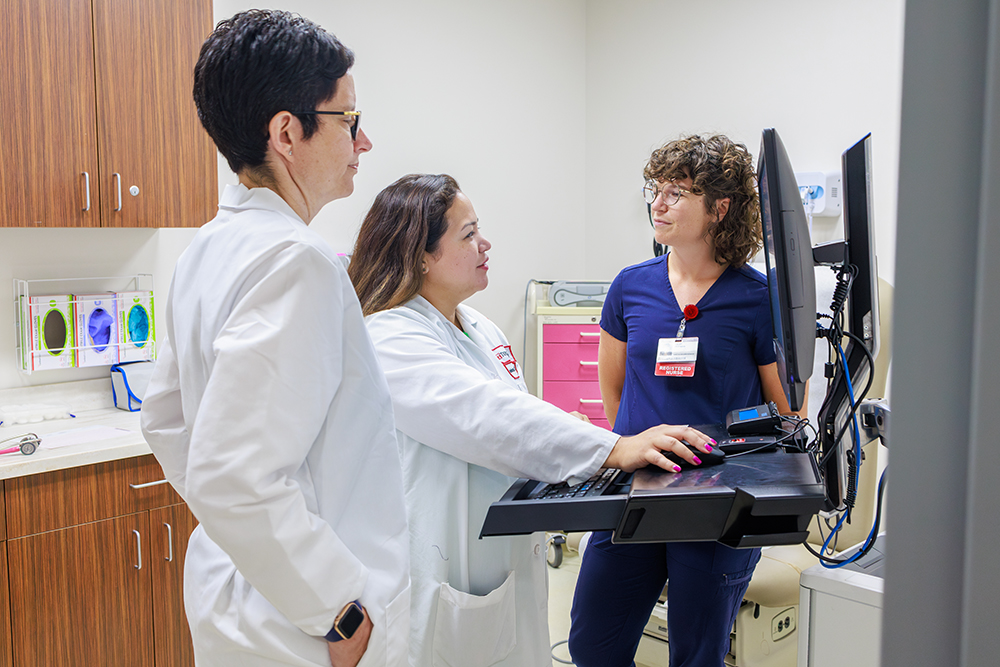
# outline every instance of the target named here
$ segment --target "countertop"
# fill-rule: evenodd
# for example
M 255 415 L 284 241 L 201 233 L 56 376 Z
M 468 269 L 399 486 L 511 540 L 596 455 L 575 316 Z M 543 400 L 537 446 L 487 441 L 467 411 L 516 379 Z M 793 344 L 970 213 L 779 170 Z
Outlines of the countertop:
M 53 419 L 32 423 L 0 425 L 0 440 L 19 437 L 28 433 L 38 434 L 42 443 L 33 454 L 8 453 L 0 455 L 0 479 L 7 479 L 137 456 L 147 455 L 151 452 L 141 433 L 138 412 L 131 413 L 114 408 L 111 391 L 111 378 L 0 390 L 0 406 L 33 404 L 64 405 L 75 418 Z M 3 448 L 17 445 L 15 441 L 3 444 Z M 51 448 L 47 448 L 47 435 Z

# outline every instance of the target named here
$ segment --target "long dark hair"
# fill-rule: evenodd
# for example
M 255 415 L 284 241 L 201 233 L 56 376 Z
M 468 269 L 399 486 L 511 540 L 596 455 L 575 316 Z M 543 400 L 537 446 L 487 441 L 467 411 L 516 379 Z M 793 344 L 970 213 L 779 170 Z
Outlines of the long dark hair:
M 401 178 L 378 193 L 361 226 L 348 269 L 365 316 L 401 305 L 420 293 L 423 283 L 422 268 L 424 253 L 436 253 L 441 238 L 447 229 L 445 215 L 460 190 L 458 183 L 449 175 L 410 174 Z

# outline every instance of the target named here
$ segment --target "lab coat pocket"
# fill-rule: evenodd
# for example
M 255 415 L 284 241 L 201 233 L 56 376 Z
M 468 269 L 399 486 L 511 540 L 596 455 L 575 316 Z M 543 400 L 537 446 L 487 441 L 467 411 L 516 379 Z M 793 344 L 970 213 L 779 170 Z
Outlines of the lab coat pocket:
M 441 584 L 435 621 L 433 645 L 433 667 L 487 667 L 501 661 L 509 655 L 516 644 L 515 587 L 515 575 L 512 571 L 501 586 L 484 596 L 477 596 L 457 591 L 446 583 Z
M 407 665 L 408 656 L 408 644 L 410 633 L 410 587 L 399 593 L 386 607 L 386 647 L 387 665 Z

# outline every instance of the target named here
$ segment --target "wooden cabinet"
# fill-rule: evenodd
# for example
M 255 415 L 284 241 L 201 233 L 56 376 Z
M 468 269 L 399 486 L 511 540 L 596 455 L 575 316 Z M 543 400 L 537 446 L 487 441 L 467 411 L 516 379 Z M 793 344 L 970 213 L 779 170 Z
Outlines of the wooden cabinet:
M 10 626 L 10 607 L 8 573 L 7 545 L 6 540 L 3 497 L 2 490 L 0 490 L 0 667 L 12 667 L 12 656 Z
M 7 480 L 5 484 L 8 572 L 11 618 L 9 623 L 14 667 L 28 667 L 64 664 L 153 666 L 193 666 L 193 654 L 183 610 L 182 593 L 183 559 L 194 518 L 169 486 L 151 455 Z
M 201 44 L 212 28 L 212 3 L 208 0 L 3 0 L 4 21 L 0 23 L 0 60 L 5 62 L 0 110 L 6 130 L 0 149 L 3 171 L 0 177 L 1 226 L 30 227 L 172 227 L 201 225 L 213 216 L 217 199 L 217 166 L 214 145 L 199 124 L 192 97 L 193 69 Z
M 575 411 L 587 415 L 593 424 L 609 429 L 609 422 L 604 413 L 599 384 L 597 363 L 600 333 L 597 314 L 576 314 L 584 309 L 567 308 L 558 310 L 576 311 L 572 314 L 538 316 L 538 362 L 539 374 L 537 383 L 540 398 L 567 411 Z
M 163 666 L 193 667 L 194 663 L 191 637 L 184 610 L 183 591 L 183 564 L 189 538 L 198 523 L 185 505 L 179 504 L 150 511 L 149 528 L 150 541 L 149 562 L 152 583 L 153 623 L 156 633 L 154 640 L 154 665 Z
M 11 627 L 16 665 L 23 667 L 78 664 L 153 666 L 153 627 L 149 619 L 151 591 L 148 563 L 141 563 L 143 541 L 148 554 L 148 512 L 130 515 L 10 540 L 9 549 L 11 597 L 14 613 Z

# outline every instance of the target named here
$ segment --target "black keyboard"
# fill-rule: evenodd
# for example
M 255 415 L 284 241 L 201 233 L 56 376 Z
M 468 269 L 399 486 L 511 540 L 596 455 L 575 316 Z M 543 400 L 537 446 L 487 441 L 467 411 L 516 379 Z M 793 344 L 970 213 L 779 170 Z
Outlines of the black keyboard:
M 532 499 L 559 499 L 601 495 L 608 487 L 620 472 L 618 469 L 609 468 L 601 470 L 586 481 L 577 484 L 571 485 L 566 482 L 541 486 L 527 496 Z
M 534 480 L 520 479 L 511 486 L 501 499 L 492 505 L 485 520 L 481 535 L 503 535 L 524 534 L 542 530 L 561 530 L 569 532 L 581 532 L 595 530 L 614 530 L 624 511 L 633 474 L 610 468 L 601 470 L 587 481 L 572 485 L 567 483 L 547 484 Z

